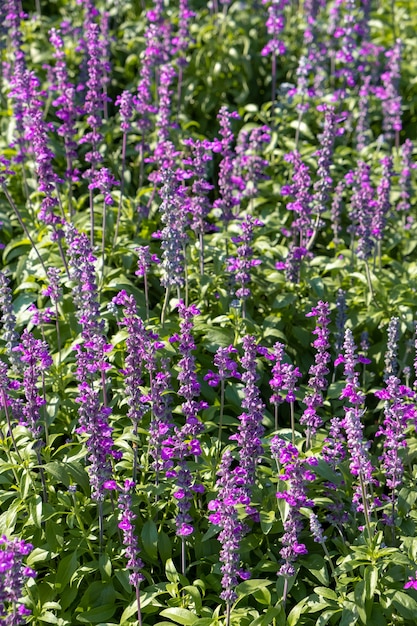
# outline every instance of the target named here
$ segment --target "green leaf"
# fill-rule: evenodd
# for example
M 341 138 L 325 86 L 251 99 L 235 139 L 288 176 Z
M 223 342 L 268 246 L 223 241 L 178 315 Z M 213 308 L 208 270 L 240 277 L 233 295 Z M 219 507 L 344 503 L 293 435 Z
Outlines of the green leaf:
M 163 617 L 167 617 L 176 623 L 180 624 L 183 626 L 192 626 L 196 622 L 198 618 L 189 610 L 177 607 L 173 607 L 161 611 L 160 615 Z
M 112 605 L 106 605 L 94 608 L 76 615 L 76 620 L 82 623 L 90 624 L 93 623 L 98 623 L 109 620 L 114 614 L 116 610 L 116 605 L 114 604 Z
M 160 531 L 158 534 L 158 548 L 160 556 L 163 562 L 165 562 L 172 557 L 172 547 L 171 542 L 166 532 Z
M 72 577 L 78 568 L 79 564 L 77 560 L 77 552 L 75 551 L 61 559 L 58 565 L 55 580 L 55 589 L 62 589 L 68 585 Z
M 177 583 L 179 580 L 179 575 L 171 558 L 170 558 L 166 560 L 165 569 L 167 580 L 173 583 Z
M 338 597 L 335 591 L 326 587 L 317 587 L 313 589 L 315 593 L 320 596 L 331 600 L 337 601 Z
M 269 605 L 271 604 L 271 594 L 267 588 L 263 587 L 261 587 L 253 592 L 254 597 L 260 604 Z
M 347 607 L 343 609 L 341 617 L 340 626 L 352 626 L 357 623 L 358 619 L 358 616 L 356 612 L 353 608 Z
M 276 621 L 279 615 L 284 621 L 281 623 L 285 624 L 285 615 L 283 608 L 280 606 L 278 607 L 273 607 L 269 608 L 266 612 L 253 620 L 250 624 L 250 626 L 268 626 L 273 623 L 280 626 L 281 621 Z
M 102 575 L 103 580 L 107 580 L 111 578 L 112 572 L 112 566 L 111 559 L 106 554 L 102 554 L 99 559 L 99 568 Z
M 30 499 L 29 506 L 30 513 L 32 522 L 37 528 L 41 528 L 42 524 L 42 498 L 40 495 L 36 495 Z
M 412 597 L 405 593 L 401 591 L 395 591 L 395 594 L 392 599 L 392 602 L 396 608 L 399 614 L 406 619 L 415 620 L 417 613 L 417 601 Z
M 341 608 L 340 610 L 328 610 L 322 613 L 319 617 L 316 623 L 316 626 L 326 626 L 326 625 L 334 615 L 335 615 L 342 612 Z
M 290 612 L 287 618 L 287 626 L 297 626 L 299 623 L 299 619 L 302 614 L 308 611 L 308 598 L 303 598 Z
M 195 611 L 198 615 L 201 611 L 202 607 L 202 601 L 201 596 L 199 590 L 196 586 L 189 585 L 182 587 L 182 592 L 188 594 L 191 598 L 192 601 L 194 605 Z
M 45 471 L 67 487 L 69 486 L 70 482 L 70 478 L 68 473 L 63 463 L 55 462 L 51 462 L 44 465 Z
M 85 494 L 90 494 L 90 488 L 89 477 L 84 467 L 78 462 L 73 461 L 66 463 L 66 467 L 70 475 L 73 479 L 77 485 L 79 485 Z
M 57 624 L 60 622 L 59 621 L 56 615 L 49 611 L 44 611 L 41 616 L 38 617 L 39 621 L 51 624 Z
M 273 581 L 262 579 L 249 579 L 239 584 L 236 588 L 236 592 L 240 598 L 245 597 L 252 594 L 260 588 L 269 586 Z
M 266 535 L 269 533 L 273 525 L 276 520 L 275 511 L 265 511 L 261 510 L 260 513 L 260 521 L 262 532 Z
M 317 554 L 312 554 L 302 558 L 302 564 L 322 585 L 329 586 L 329 577 L 326 563 L 324 559 L 321 555 Z
M 157 560 L 158 533 L 156 523 L 150 519 L 145 522 L 141 532 L 141 537 L 143 545 L 145 551 L 151 558 Z

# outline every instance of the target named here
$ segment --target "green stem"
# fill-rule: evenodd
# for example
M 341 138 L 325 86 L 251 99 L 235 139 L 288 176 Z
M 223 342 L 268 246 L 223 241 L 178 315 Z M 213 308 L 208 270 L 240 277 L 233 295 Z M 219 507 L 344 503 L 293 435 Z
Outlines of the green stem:
M 290 416 L 291 422 L 292 440 L 292 444 L 295 445 L 295 421 L 294 406 L 294 402 L 291 402 L 290 405 Z

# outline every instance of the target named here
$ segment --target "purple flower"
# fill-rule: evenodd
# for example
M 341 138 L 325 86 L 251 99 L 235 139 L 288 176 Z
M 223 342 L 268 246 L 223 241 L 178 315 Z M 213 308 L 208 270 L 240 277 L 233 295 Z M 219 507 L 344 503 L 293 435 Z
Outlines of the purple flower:
M 178 513 L 175 519 L 178 536 L 186 536 L 191 534 L 190 529 L 194 530 L 191 523 L 193 521 L 189 512 L 196 490 L 196 484 L 188 460 L 188 456 L 199 457 L 202 453 L 197 436 L 204 430 L 204 426 L 198 416 L 198 411 L 208 405 L 194 399 L 200 392 L 200 387 L 195 370 L 195 358 L 193 354 L 195 345 L 192 333 L 194 316 L 199 314 L 199 310 L 194 305 L 186 306 L 182 300 L 178 305 L 179 314 L 181 321 L 178 348 L 181 358 L 178 364 L 179 369 L 178 378 L 179 383 L 178 395 L 184 397 L 184 402 L 180 405 L 186 422 L 180 428 L 176 427 L 172 436 L 163 441 L 161 456 L 167 463 L 168 470 L 166 474 L 176 479 L 176 493 L 182 495 L 177 499 Z
M 127 133 L 130 128 L 131 124 L 131 120 L 133 113 L 133 96 L 129 91 L 124 90 L 121 95 L 116 98 L 115 105 L 119 106 L 119 110 L 121 119 L 121 129 L 123 133 Z
M 262 401 L 260 391 L 256 383 L 258 379 L 256 368 L 256 362 L 257 348 L 255 338 L 247 334 L 243 339 L 243 348 L 244 352 L 241 361 L 244 372 L 241 379 L 244 384 L 243 393 L 242 408 L 246 409 L 239 417 L 240 422 L 237 433 L 228 438 L 236 441 L 238 446 L 242 479 L 245 493 L 250 503 L 252 491 L 256 476 L 256 468 L 259 462 L 262 451 L 262 445 L 261 438 L 264 431 L 262 424 L 263 414 L 265 407 Z M 247 506 L 246 513 L 256 516 L 255 511 Z
M 410 201 L 413 191 L 412 192 L 411 175 L 411 171 L 417 167 L 417 165 L 411 161 L 414 147 L 413 143 L 410 139 L 406 139 L 402 147 L 401 154 L 402 157 L 401 162 L 401 169 L 399 181 L 400 191 L 400 201 L 395 208 L 399 211 L 408 211 L 411 206 Z
M 406 589 L 412 588 L 417 590 L 417 571 L 414 578 L 410 577 L 409 578 L 408 582 L 405 583 L 403 588 Z
M 208 507 L 210 512 L 209 519 L 211 523 L 219 526 L 221 530 L 217 538 L 222 546 L 219 558 L 222 563 L 221 569 L 222 575 L 222 590 L 220 597 L 230 606 L 237 598 L 235 588 L 238 583 L 238 579 L 240 564 L 240 542 L 249 529 L 245 524 L 239 520 L 237 508 L 239 504 L 247 504 L 247 496 L 242 487 L 242 471 L 239 466 L 232 469 L 233 457 L 230 449 L 226 449 L 222 457 L 219 470 L 217 472 L 218 477 L 216 482 L 217 498 L 210 501 Z
M 31 544 L 17 538 L 11 539 L 2 536 L 0 539 L 0 620 L 10 626 L 16 626 L 27 623 L 25 617 L 31 614 L 21 601 L 22 597 L 23 587 L 27 578 L 35 578 L 36 572 L 23 564 L 24 557 L 28 556 L 33 549 Z
M 300 419 L 300 423 L 307 427 L 307 448 L 312 438 L 323 422 L 317 413 L 317 408 L 323 405 L 323 392 L 327 389 L 328 383 L 326 376 L 329 372 L 328 364 L 330 361 L 330 354 L 328 350 L 330 347 L 329 338 L 330 334 L 328 327 L 330 322 L 329 313 L 329 304 L 324 302 L 320 301 L 306 317 L 317 316 L 317 324 L 313 334 L 317 336 L 313 343 L 313 347 L 316 349 L 315 364 L 311 366 L 309 371 L 310 377 L 308 384 L 312 391 L 305 395 L 304 402 L 307 407 Z
M 402 385 L 397 377 L 391 375 L 386 381 L 386 389 L 381 392 L 375 392 L 377 396 L 385 399 L 384 410 L 384 421 L 374 436 L 383 436 L 383 453 L 379 458 L 387 486 L 391 491 L 390 501 L 392 509 L 389 516 L 390 522 L 394 523 L 394 517 L 396 497 L 396 490 L 402 483 L 404 468 L 401 450 L 406 448 L 406 428 L 409 420 L 414 421 L 417 414 L 413 401 L 413 393 L 411 389 Z
M 54 81 L 51 89 L 57 93 L 57 97 L 53 100 L 52 104 L 56 109 L 56 115 L 62 121 L 61 126 L 57 129 L 57 133 L 64 138 L 64 143 L 67 161 L 66 179 L 70 181 L 74 181 L 78 180 L 78 170 L 74 169 L 73 162 L 77 155 L 77 145 L 75 138 L 77 132 L 75 124 L 78 116 L 82 111 L 80 107 L 76 105 L 76 87 L 69 81 L 68 72 L 65 60 L 64 44 L 59 30 L 51 29 L 50 34 L 50 42 L 54 46 L 55 50 L 54 56 L 56 60 L 55 68 L 52 69 Z
M 10 287 L 9 279 L 5 273 L 0 272 L 0 305 L 1 319 L 3 334 L 3 338 L 6 343 L 6 352 L 14 369 L 18 371 L 22 369 L 22 363 L 15 349 L 20 344 L 20 337 L 16 329 L 16 316 L 15 316 L 12 304 L 12 291 Z
M 289 514 L 283 523 L 285 532 L 281 540 L 283 546 L 280 552 L 283 562 L 277 574 L 288 577 L 295 574 L 294 564 L 299 555 L 307 554 L 306 546 L 298 540 L 303 527 L 302 518 L 300 511 L 301 507 L 313 506 L 313 502 L 307 497 L 307 484 L 316 478 L 310 467 L 317 464 L 317 460 L 313 456 L 306 459 L 300 459 L 298 449 L 292 444 L 285 441 L 276 435 L 271 441 L 271 452 L 277 463 L 280 481 L 288 482 L 287 490 L 276 493 L 277 498 L 284 499 L 289 505 Z
M 401 72 L 401 51 L 402 45 L 401 40 L 397 40 L 393 48 L 384 54 L 388 59 L 385 70 L 381 75 L 382 87 L 376 90 L 376 93 L 380 98 L 382 102 L 383 116 L 383 128 L 385 137 L 387 141 L 391 141 L 394 136 L 398 136 L 402 128 L 401 113 L 401 96 L 399 90 L 399 84 Z
M 262 226 L 264 223 L 248 214 L 241 223 L 242 235 L 232 238 L 233 243 L 239 244 L 236 251 L 236 256 L 228 259 L 227 271 L 234 273 L 234 281 L 239 285 L 235 292 L 236 297 L 245 303 L 251 292 L 248 286 L 247 286 L 251 279 L 251 268 L 260 264 L 261 260 L 252 258 L 253 252 L 252 243 L 254 235 L 254 228 Z
M 87 33 L 88 71 L 87 90 L 85 101 L 84 109 L 87 116 L 87 123 L 91 130 L 86 133 L 79 143 L 88 143 L 91 147 L 90 151 L 85 155 L 86 162 L 90 164 L 92 171 L 102 161 L 102 157 L 98 149 L 102 136 L 100 130 L 102 123 L 102 119 L 104 103 L 103 89 L 104 69 L 102 58 L 102 47 L 100 39 L 100 27 L 95 23 L 89 20 Z
M 184 286 L 184 248 L 188 238 L 185 230 L 186 222 L 186 215 L 183 204 L 185 192 L 185 188 L 180 183 L 172 170 L 166 170 L 162 172 L 163 180 L 163 185 L 160 193 L 162 200 L 160 207 L 162 215 L 161 219 L 164 224 L 162 232 L 162 237 L 161 246 L 163 250 L 161 267 L 162 271 L 161 283 L 164 287 L 169 288 L 173 286 L 180 287 Z
M 52 359 L 49 354 L 47 344 L 40 340 L 35 339 L 32 334 L 25 330 L 22 335 L 20 344 L 13 349 L 21 353 L 20 359 L 23 364 L 23 389 L 26 400 L 22 408 L 23 420 L 23 424 L 27 426 L 38 445 L 42 445 L 41 436 L 43 429 L 41 421 L 40 407 L 45 404 L 44 396 L 39 394 L 38 381 L 52 364 Z
M 398 361 L 397 361 L 400 324 L 398 317 L 392 317 L 389 323 L 387 332 L 388 336 L 387 347 L 384 360 L 385 365 L 383 378 L 385 382 L 392 376 L 396 376 L 398 369 Z
M 94 267 L 95 258 L 92 253 L 91 245 L 85 234 L 79 234 L 74 227 L 68 225 L 66 233 L 69 260 L 70 276 L 74 283 L 73 294 L 77 317 L 82 329 L 81 333 L 83 342 L 75 346 L 77 364 L 78 396 L 76 400 L 79 404 L 79 426 L 76 432 L 87 435 L 88 460 L 90 464 L 88 469 L 93 499 L 101 502 L 104 498 L 104 483 L 110 479 L 112 471 L 110 459 L 117 454 L 113 449 L 112 428 L 109 424 L 110 409 L 107 405 L 105 372 L 110 368 L 107 356 L 113 345 L 107 343 L 104 331 L 104 322 L 100 313 Z M 100 388 L 93 381 L 100 382 Z
M 104 204 L 108 205 L 112 205 L 114 201 L 111 195 L 110 190 L 112 186 L 118 186 L 119 182 L 115 179 L 108 168 L 102 166 L 102 168 L 88 172 L 88 176 L 91 181 L 87 188 L 91 190 L 98 189 L 103 196 L 104 200 Z
M 288 4 L 290 0 L 272 0 L 268 8 L 268 17 L 266 21 L 266 26 L 268 34 L 271 37 L 268 43 L 261 51 L 262 56 L 267 56 L 271 54 L 275 54 L 284 55 L 286 51 L 286 48 L 283 42 L 280 38 L 285 25 L 284 9 Z M 270 0 L 262 0 L 262 4 L 267 4 Z
M 390 196 L 391 186 L 391 180 L 394 174 L 393 169 L 393 161 L 392 157 L 385 157 L 381 160 L 382 168 L 382 172 L 380 181 L 376 193 L 376 203 L 374 215 L 372 221 L 372 234 L 377 241 L 381 241 L 383 237 L 383 232 L 386 225 L 387 217 L 391 208 Z
M 234 171 L 236 155 L 233 148 L 234 136 L 231 126 L 233 119 L 239 119 L 240 116 L 235 112 L 229 112 L 226 107 L 222 107 L 219 112 L 218 117 L 220 125 L 220 134 L 221 138 L 214 141 L 212 145 L 214 153 L 221 153 L 222 157 L 219 167 L 219 176 L 218 180 L 219 194 L 219 198 L 214 201 L 213 207 L 220 210 L 221 218 L 225 224 L 229 223 L 235 216 L 235 209 L 240 203 L 242 192 L 246 185 L 240 176 L 236 176 Z
M 354 188 L 351 199 L 351 206 L 350 217 L 352 225 L 349 231 L 358 235 L 357 256 L 361 259 L 367 261 L 371 255 L 375 244 L 372 238 L 372 225 L 373 217 L 376 207 L 376 202 L 374 198 L 374 190 L 370 181 L 370 167 L 360 160 L 353 178 Z

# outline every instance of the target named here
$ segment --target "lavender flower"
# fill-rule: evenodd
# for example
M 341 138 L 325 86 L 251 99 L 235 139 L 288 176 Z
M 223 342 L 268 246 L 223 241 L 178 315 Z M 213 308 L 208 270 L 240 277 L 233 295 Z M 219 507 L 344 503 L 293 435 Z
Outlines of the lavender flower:
M 345 325 L 347 320 L 346 309 L 347 311 L 346 300 L 346 292 L 340 288 L 337 293 L 336 306 L 336 327 L 335 342 L 334 349 L 338 355 L 342 350 L 345 332 Z
M 89 176 L 91 181 L 88 186 L 88 189 L 91 190 L 98 189 L 103 196 L 105 206 L 106 205 L 112 205 L 114 201 L 110 192 L 111 188 L 115 186 L 119 185 L 119 183 L 113 176 L 109 169 L 105 167 L 103 167 L 97 170 L 90 171 Z
M 213 362 L 218 371 L 216 373 L 211 370 L 204 376 L 204 380 L 206 380 L 210 386 L 216 386 L 223 381 L 230 377 L 241 379 L 241 375 L 238 370 L 238 363 L 229 355 L 233 354 L 237 354 L 237 350 L 231 345 L 226 348 L 221 347 L 217 349 Z
M 268 44 L 261 51 L 262 56 L 267 56 L 271 54 L 276 55 L 284 55 L 286 51 L 285 45 L 280 38 L 283 30 L 285 26 L 284 9 L 288 4 L 290 0 L 272 0 L 268 8 L 268 17 L 266 23 L 267 32 L 270 37 Z M 267 4 L 270 0 L 262 0 L 262 4 Z
M 292 237 L 287 258 L 285 263 L 277 265 L 277 269 L 286 269 L 286 276 L 289 281 L 295 283 L 299 281 L 300 268 L 302 259 L 308 254 L 307 245 L 308 241 L 313 233 L 313 228 L 311 216 L 312 206 L 312 197 L 310 193 L 310 186 L 311 180 L 308 167 L 302 162 L 300 154 L 296 151 L 286 155 L 285 160 L 293 165 L 292 185 L 284 185 L 281 189 L 281 195 L 290 195 L 294 197 L 294 202 L 287 203 L 287 209 L 294 212 L 299 216 L 292 220 L 291 228 L 289 233 Z
M 384 520 L 390 525 L 394 525 L 394 518 L 397 487 L 402 484 L 404 469 L 401 450 L 407 447 L 405 430 L 409 420 L 415 421 L 416 409 L 412 401 L 414 395 L 412 390 L 402 384 L 396 376 L 391 376 L 386 379 L 386 389 L 374 393 L 377 397 L 384 400 L 384 421 L 377 431 L 375 436 L 383 436 L 383 453 L 379 458 L 387 486 L 392 491 L 389 498 L 391 505 L 391 512 Z
M 25 330 L 22 335 L 20 344 L 13 349 L 21 353 L 20 359 L 24 365 L 23 374 L 23 388 L 26 399 L 26 403 L 23 406 L 22 411 L 24 418 L 24 423 L 28 428 L 38 445 L 42 445 L 41 436 L 43 429 L 41 422 L 40 407 L 44 405 L 45 401 L 44 397 L 39 394 L 38 383 L 39 378 L 43 376 L 45 372 L 52 364 L 52 359 L 49 354 L 47 344 L 40 340 L 35 339 L 32 334 Z
M 35 106 L 30 109 L 25 118 L 25 140 L 31 143 L 33 147 L 36 167 L 36 172 L 38 179 L 38 188 L 44 195 L 38 216 L 40 220 L 54 229 L 52 240 L 56 240 L 62 237 L 63 233 L 60 227 L 62 223 L 62 218 L 54 212 L 59 205 L 56 190 L 56 184 L 61 181 L 54 172 L 52 167 L 53 153 L 48 147 L 48 142 L 47 133 L 50 127 L 43 121 L 43 113 L 39 107 Z
M 326 377 L 330 370 L 327 365 L 330 361 L 330 354 L 328 350 L 330 347 L 328 326 L 330 322 L 329 313 L 329 304 L 324 302 L 320 301 L 306 317 L 317 316 L 317 325 L 313 333 L 317 338 L 313 341 L 313 346 L 316 350 L 315 361 L 315 365 L 311 366 L 309 371 L 310 377 L 308 384 L 312 391 L 306 394 L 304 401 L 307 407 L 300 419 L 300 423 L 307 427 L 307 447 L 308 449 L 312 437 L 323 422 L 317 413 L 317 408 L 323 405 L 323 392 L 327 389 L 328 383 Z
M 16 329 L 16 318 L 12 304 L 12 291 L 10 287 L 9 279 L 5 273 L 0 272 L 0 302 L 1 322 L 3 326 L 3 338 L 6 343 L 6 352 L 14 369 L 18 371 L 22 369 L 22 364 L 15 349 L 20 344 L 20 337 Z
M 149 428 L 150 442 L 149 453 L 153 459 L 152 466 L 156 474 L 156 483 L 159 484 L 159 476 L 161 471 L 166 471 L 174 466 L 169 453 L 168 458 L 164 458 L 163 447 L 163 443 L 167 438 L 171 436 L 171 431 L 173 427 L 171 405 L 171 398 L 169 394 L 171 387 L 171 377 L 168 360 L 162 360 L 161 365 L 162 370 L 157 372 L 153 380 L 150 393 L 148 397 L 152 407 L 152 416 Z
M 102 157 L 99 151 L 99 144 L 102 138 L 100 130 L 102 123 L 103 107 L 104 103 L 103 92 L 103 75 L 104 71 L 102 59 L 102 48 L 100 40 L 100 30 L 98 25 L 91 21 L 88 24 L 87 39 L 88 67 L 87 93 L 86 93 L 84 109 L 87 116 L 87 123 L 91 130 L 86 133 L 79 143 L 88 143 L 91 147 L 90 151 L 85 155 L 86 162 L 90 164 L 90 168 L 89 172 L 94 170 L 98 163 L 102 162 Z
M 242 244 L 237 247 L 235 259 L 232 257 L 228 259 L 227 271 L 233 273 L 235 282 L 239 285 L 235 292 L 236 297 L 243 301 L 242 316 L 245 317 L 245 308 L 246 302 L 251 293 L 249 287 L 247 286 L 251 279 L 251 268 L 260 264 L 261 260 L 251 258 L 253 253 L 253 249 L 251 245 L 254 236 L 253 232 L 255 227 L 264 226 L 263 222 L 258 219 L 248 215 L 241 224 L 242 235 L 236 237 L 232 237 L 232 242 L 236 244 Z
M 77 317 L 82 329 L 83 343 L 76 345 L 77 361 L 77 374 L 79 394 L 77 401 L 79 405 L 79 425 L 77 432 L 86 434 L 87 438 L 90 483 L 92 488 L 92 498 L 100 503 L 104 498 L 104 483 L 111 478 L 111 465 L 110 458 L 118 454 L 113 450 L 112 429 L 109 423 L 111 408 L 107 407 L 105 373 L 110 367 L 106 355 L 113 347 L 105 341 L 104 323 L 100 315 L 97 286 L 93 264 L 95 260 L 87 236 L 78 233 L 74 227 L 68 225 L 66 235 L 69 246 L 68 250 L 71 279 L 75 282 L 73 293 Z M 103 403 L 100 399 L 100 387 L 103 395 Z
M 416 168 L 416 164 L 412 162 L 413 144 L 410 139 L 406 139 L 402 147 L 401 171 L 399 180 L 400 192 L 400 201 L 396 207 L 398 211 L 408 211 L 411 206 L 410 201 L 412 194 L 411 174 L 411 170 Z
M 221 570 L 222 574 L 222 591 L 220 596 L 226 603 L 228 616 L 230 616 L 230 606 L 238 598 L 235 588 L 238 583 L 238 578 L 241 573 L 240 566 L 240 542 L 248 530 L 247 525 L 238 519 L 237 505 L 249 505 L 248 497 L 241 487 L 245 480 L 240 467 L 232 468 L 233 459 L 231 450 L 227 449 L 223 454 L 217 474 L 218 478 L 216 482 L 217 498 L 210 501 L 208 507 L 210 512 L 209 521 L 221 528 L 218 539 L 222 546 L 219 557 L 222 564 Z
M 176 490 L 173 495 L 177 499 L 179 512 L 176 518 L 177 536 L 185 537 L 193 533 L 192 518 L 189 512 L 195 491 L 199 491 L 202 486 L 195 482 L 187 460 L 190 455 L 196 457 L 201 455 L 201 448 L 197 436 L 204 430 L 204 426 L 197 414 L 200 409 L 208 407 L 206 403 L 194 400 L 199 394 L 200 388 L 195 371 L 195 358 L 192 352 L 196 348 L 192 334 L 193 325 L 192 318 L 199 314 L 199 310 L 193 305 L 187 307 L 182 300 L 178 306 L 181 322 L 179 335 L 170 340 L 179 340 L 179 351 L 181 358 L 178 364 L 179 368 L 178 380 L 180 384 L 178 394 L 184 398 L 181 408 L 186 421 L 181 428 L 175 428 L 173 436 L 164 441 L 163 456 L 167 459 L 176 460 L 177 469 L 167 471 L 167 476 L 176 478 Z M 183 570 L 185 565 L 183 560 Z
M 240 422 L 237 433 L 233 435 L 228 439 L 236 441 L 239 449 L 240 465 L 242 472 L 245 492 L 250 500 L 256 476 L 256 468 L 259 462 L 262 451 L 261 438 L 264 430 L 262 425 L 263 413 L 265 407 L 262 401 L 259 389 L 256 383 L 258 376 L 256 370 L 256 356 L 258 351 L 254 336 L 246 335 L 243 339 L 243 347 L 244 353 L 241 359 L 241 364 L 244 370 L 241 380 L 244 384 L 243 393 L 242 408 L 246 410 L 239 417 Z M 255 510 L 247 506 L 246 512 L 257 517 Z
M 60 31 L 51 28 L 50 35 L 50 41 L 55 49 L 54 55 L 56 60 L 56 64 L 53 72 L 54 82 L 52 89 L 57 93 L 57 97 L 53 100 L 52 105 L 57 109 L 56 114 L 62 123 L 57 131 L 59 135 L 63 137 L 67 162 L 66 177 L 68 181 L 77 181 L 79 176 L 78 170 L 74 168 L 73 162 L 77 157 L 77 144 L 75 140 L 76 132 L 75 124 L 77 117 L 82 111 L 80 107 L 76 105 L 76 90 L 74 85 L 69 81 L 68 72 L 65 60 L 64 43 L 62 39 Z
M 369 455 L 370 442 L 365 442 L 363 438 L 363 426 L 361 420 L 364 411 L 360 407 L 364 400 L 364 395 L 359 388 L 359 374 L 354 370 L 359 361 L 356 355 L 356 348 L 351 330 L 346 328 L 344 347 L 344 356 L 340 358 L 344 364 L 344 372 L 346 383 L 339 399 L 347 399 L 352 407 L 345 407 L 345 414 L 344 425 L 346 432 L 347 446 L 350 458 L 349 468 L 352 475 L 358 478 L 358 484 L 356 485 L 352 501 L 356 511 L 364 512 L 367 529 L 370 534 L 370 522 L 369 513 L 374 506 L 374 502 L 368 489 L 372 484 L 376 484 L 373 474 L 373 468 Z
M 383 128 L 385 137 L 387 141 L 391 141 L 395 135 L 396 139 L 396 144 L 398 147 L 399 139 L 399 134 L 402 128 L 401 115 L 401 96 L 399 92 L 399 85 L 401 70 L 401 49 L 402 45 L 400 40 L 397 40 L 393 48 L 385 53 L 388 60 L 385 71 L 381 75 L 382 84 L 381 88 L 376 89 L 376 93 L 380 98 L 382 102 L 383 116 Z
M 104 488 L 118 491 L 118 508 L 121 513 L 121 518 L 118 527 L 123 531 L 123 544 L 125 551 L 125 557 L 128 559 L 126 567 L 130 570 L 129 581 L 132 586 L 137 587 L 144 577 L 140 572 L 144 565 L 139 555 L 138 539 L 134 531 L 134 521 L 137 517 L 133 511 L 132 506 L 132 498 L 131 493 L 135 486 L 134 482 L 130 480 L 126 480 L 121 488 L 114 480 L 109 480 L 104 484 Z
M 191 217 L 191 221 L 190 226 L 196 233 L 199 239 L 200 249 L 200 273 L 204 274 L 204 244 L 203 235 L 208 229 L 207 217 L 212 207 L 212 204 L 208 196 L 215 187 L 206 180 L 206 173 L 207 163 L 212 160 L 212 154 L 211 152 L 212 144 L 206 140 L 202 141 L 196 141 L 192 139 L 185 139 L 184 144 L 192 149 L 192 157 L 184 159 L 184 165 L 190 166 L 194 176 L 194 180 L 191 189 L 191 195 L 189 205 L 189 210 Z
M 219 192 L 219 198 L 213 202 L 213 207 L 220 210 L 222 219 L 226 225 L 235 217 L 235 209 L 240 203 L 241 197 L 241 193 L 245 187 L 245 184 L 241 177 L 235 175 L 234 169 L 235 153 L 233 147 L 234 135 L 231 126 L 232 119 L 238 119 L 241 117 L 235 112 L 229 112 L 226 107 L 222 107 L 219 112 L 218 117 L 220 125 L 220 131 L 221 139 L 218 139 L 213 142 L 213 152 L 217 153 L 221 153 L 222 157 L 219 167 L 219 176 L 218 180 Z
M 281 491 L 276 494 L 277 498 L 283 499 L 289 504 L 289 513 L 284 522 L 284 534 L 281 540 L 283 546 L 280 552 L 283 562 L 278 572 L 278 576 L 283 576 L 287 579 L 295 574 L 294 564 L 300 554 L 308 554 L 305 544 L 299 542 L 299 535 L 303 527 L 302 518 L 300 511 L 301 507 L 313 506 L 313 502 L 307 497 L 307 484 L 316 477 L 309 468 L 317 464 L 317 460 L 313 456 L 306 459 L 300 459 L 298 449 L 292 444 L 286 442 L 276 435 L 271 441 L 271 452 L 277 463 L 280 480 L 288 482 L 286 491 Z M 286 596 L 287 582 L 284 591 L 284 599 Z
M 364 162 L 360 161 L 354 176 L 354 189 L 351 200 L 351 220 L 354 230 L 358 236 L 357 255 L 360 259 L 367 261 L 371 255 L 374 247 L 374 242 L 372 239 L 372 225 L 373 215 L 376 205 L 374 198 L 374 191 L 370 181 L 370 166 L 366 165 Z
M 59 284 L 60 274 L 59 268 L 51 267 L 47 269 L 47 273 L 49 280 L 49 284 L 47 288 L 43 290 L 42 294 L 45 296 L 50 298 L 52 302 L 56 305 L 62 297 L 62 289 Z
M 245 130 L 240 133 L 235 150 L 237 155 L 235 170 L 245 183 L 245 188 L 241 196 L 245 197 L 254 198 L 257 193 L 257 187 L 258 181 L 268 178 L 265 173 L 265 169 L 269 163 L 259 155 L 263 148 L 263 144 L 267 143 L 271 140 L 269 126 L 255 127 L 250 131 Z
M 178 180 L 173 171 L 167 170 L 162 173 L 163 179 L 163 186 L 160 193 L 162 200 L 160 207 L 162 215 L 161 219 L 164 224 L 161 237 L 162 241 L 161 246 L 163 250 L 161 267 L 162 269 L 162 276 L 161 281 L 162 285 L 168 289 L 174 286 L 178 288 L 182 287 L 185 281 L 184 274 L 184 248 L 187 237 L 185 230 L 186 218 L 183 208 L 183 200 L 185 193 L 185 189 Z
M 383 378 L 385 382 L 392 376 L 396 376 L 398 369 L 398 361 L 397 361 L 400 324 L 398 317 L 392 317 L 389 322 L 387 331 L 388 335 L 387 348 L 384 360 L 385 365 Z
M 312 199 L 312 205 L 316 212 L 317 216 L 315 228 L 316 233 L 320 225 L 320 215 L 326 210 L 329 199 L 332 180 L 330 169 L 332 162 L 335 138 L 343 133 L 344 129 L 338 126 L 345 116 L 336 114 L 335 107 L 327 105 L 319 105 L 318 110 L 324 113 L 324 124 L 323 131 L 318 137 L 320 144 L 320 149 L 316 152 L 317 160 L 317 181 L 313 184 L 314 191 Z M 308 247 L 311 247 L 311 241 Z
M 390 198 L 391 182 L 394 173 L 393 170 L 393 161 L 392 157 L 385 157 L 381 160 L 382 168 L 382 172 L 380 181 L 376 193 L 377 198 L 376 203 L 374 216 L 372 222 L 372 234 L 378 243 L 383 239 L 383 232 L 386 225 L 387 216 L 391 208 Z
M 9 539 L 3 535 L 0 539 L 0 618 L 6 626 L 17 626 L 28 623 L 26 618 L 32 613 L 21 601 L 23 588 L 26 578 L 35 578 L 36 572 L 23 564 L 24 557 L 28 556 L 33 549 L 31 544 L 19 539 Z
M 371 76 L 367 75 L 362 78 L 362 82 L 359 90 L 358 107 L 358 118 L 356 128 L 356 146 L 359 153 L 369 144 L 369 135 L 370 131 L 369 120 L 369 100 L 371 80 Z
M 298 368 L 288 363 L 283 363 L 284 353 L 284 345 L 278 342 L 274 345 L 270 360 L 274 359 L 274 364 L 271 371 L 272 377 L 269 383 L 273 391 L 270 399 L 275 406 L 275 430 L 278 430 L 278 406 L 285 400 L 292 405 L 291 412 L 293 417 L 293 404 L 295 401 L 295 393 L 298 388 L 296 387 L 298 378 L 303 377 Z M 285 390 L 287 391 L 285 399 L 281 392 Z

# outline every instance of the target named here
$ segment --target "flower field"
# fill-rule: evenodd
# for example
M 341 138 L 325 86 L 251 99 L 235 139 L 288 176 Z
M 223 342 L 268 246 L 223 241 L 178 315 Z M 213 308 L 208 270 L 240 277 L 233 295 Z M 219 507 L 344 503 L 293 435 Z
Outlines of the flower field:
M 209 0 L 3 0 L 0 6 L 0 619 L 5 625 L 194 626 L 380 626 L 415 625 L 417 618 L 417 232 L 415 159 L 417 131 L 417 9 L 412 0 Z

